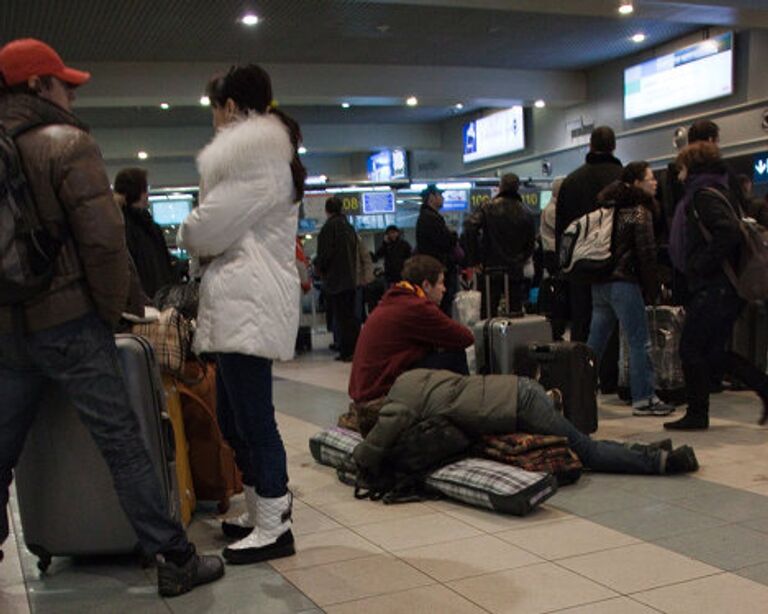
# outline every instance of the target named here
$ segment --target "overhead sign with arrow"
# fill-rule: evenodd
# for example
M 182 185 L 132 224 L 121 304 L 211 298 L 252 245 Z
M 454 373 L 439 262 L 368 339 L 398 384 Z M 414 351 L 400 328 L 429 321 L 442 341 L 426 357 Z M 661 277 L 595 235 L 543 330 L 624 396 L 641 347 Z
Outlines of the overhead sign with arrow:
M 764 183 L 768 183 L 768 153 L 762 153 L 754 156 L 753 163 L 753 184 Z

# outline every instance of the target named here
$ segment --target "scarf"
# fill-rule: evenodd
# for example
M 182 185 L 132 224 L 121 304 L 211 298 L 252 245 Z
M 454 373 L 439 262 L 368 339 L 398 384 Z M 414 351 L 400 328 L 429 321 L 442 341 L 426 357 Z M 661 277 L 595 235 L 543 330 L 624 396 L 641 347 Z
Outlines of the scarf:
M 728 173 L 719 174 L 709 173 L 690 175 L 686 183 L 686 190 L 685 194 L 677 206 L 674 214 L 670 231 L 669 246 L 670 257 L 675 268 L 684 274 L 686 270 L 686 251 L 687 247 L 686 226 L 686 215 L 687 209 L 695 194 L 700 190 L 707 187 L 717 187 L 728 191 Z
M 395 287 L 405 289 L 415 294 L 420 298 L 427 298 L 426 294 L 420 286 L 412 284 L 406 281 L 402 281 L 395 284 Z

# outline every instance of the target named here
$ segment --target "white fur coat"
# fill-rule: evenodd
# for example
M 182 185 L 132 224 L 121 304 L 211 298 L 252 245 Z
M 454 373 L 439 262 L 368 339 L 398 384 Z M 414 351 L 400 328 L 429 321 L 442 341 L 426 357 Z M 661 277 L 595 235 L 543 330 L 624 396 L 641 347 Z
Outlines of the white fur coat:
M 179 229 L 178 242 L 192 254 L 203 259 L 213 258 L 202 276 L 195 348 L 196 352 L 233 352 L 273 359 L 288 360 L 293 356 L 299 319 L 296 295 L 300 284 L 295 263 L 295 238 L 297 229 L 298 207 L 295 203 L 290 164 L 293 153 L 287 130 L 277 116 L 252 114 L 246 118 L 224 127 L 200 153 L 197 160 L 202 186 L 200 205 L 187 218 Z

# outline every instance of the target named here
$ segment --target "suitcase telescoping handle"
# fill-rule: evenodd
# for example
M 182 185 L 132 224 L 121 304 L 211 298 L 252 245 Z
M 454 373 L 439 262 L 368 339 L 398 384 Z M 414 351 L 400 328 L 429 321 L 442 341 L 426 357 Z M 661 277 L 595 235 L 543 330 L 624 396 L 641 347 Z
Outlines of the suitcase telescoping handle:
M 498 269 L 489 268 L 484 270 L 483 275 L 485 281 L 486 311 L 487 309 L 486 318 L 491 319 L 493 311 L 491 304 L 491 278 L 494 272 L 499 273 Z M 499 316 L 504 315 L 508 317 L 512 317 L 524 314 L 512 314 L 510 311 L 510 290 L 509 273 L 505 268 L 503 271 L 504 294 L 505 308 L 505 313 L 498 313 Z

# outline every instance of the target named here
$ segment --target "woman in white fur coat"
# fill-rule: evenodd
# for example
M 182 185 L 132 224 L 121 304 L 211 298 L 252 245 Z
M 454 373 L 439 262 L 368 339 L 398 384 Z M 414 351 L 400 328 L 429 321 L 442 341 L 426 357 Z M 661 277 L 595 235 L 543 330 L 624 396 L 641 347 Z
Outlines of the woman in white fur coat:
M 225 76 L 214 78 L 208 86 L 216 135 L 197 157 L 201 181 L 200 203 L 179 228 L 179 243 L 205 265 L 201 282 L 195 351 L 215 354 L 217 365 L 217 411 L 222 432 L 235 451 L 237 463 L 243 474 L 247 512 L 222 524 L 225 535 L 239 540 L 224 550 L 224 558 L 231 564 L 243 564 L 292 555 L 294 550 L 291 522 L 292 496 L 287 487 L 288 479 L 285 449 L 276 424 L 272 399 L 272 359 L 287 360 L 293 356 L 299 316 L 295 298 L 300 284 L 295 263 L 295 241 L 299 201 L 303 195 L 306 172 L 296 152 L 302 137 L 297 123 L 273 107 L 270 76 L 257 65 L 233 67 Z

